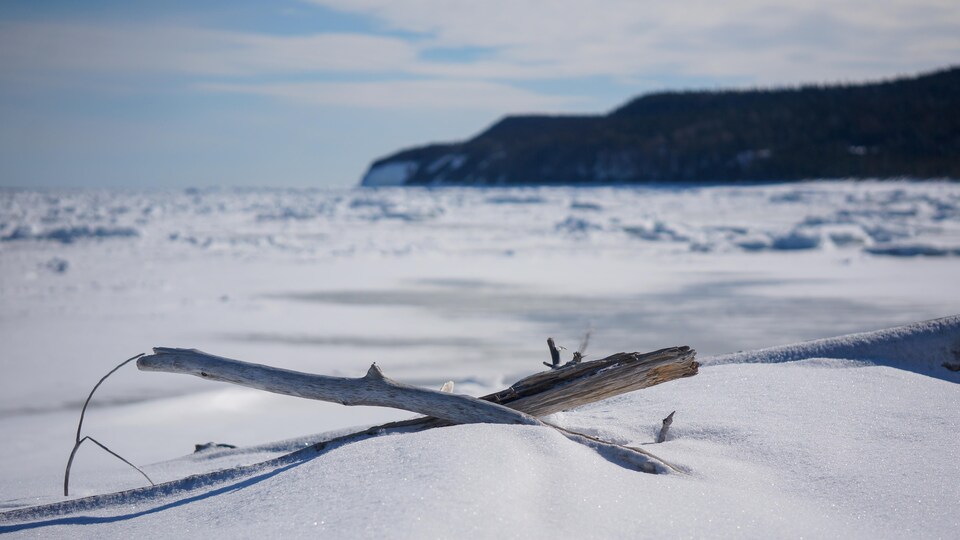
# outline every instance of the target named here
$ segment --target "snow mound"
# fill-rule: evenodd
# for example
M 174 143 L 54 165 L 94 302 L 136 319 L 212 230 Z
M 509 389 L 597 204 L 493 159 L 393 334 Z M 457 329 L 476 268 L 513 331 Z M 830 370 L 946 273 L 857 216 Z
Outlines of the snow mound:
M 960 476 L 951 451 L 960 425 L 960 386 L 890 368 L 822 359 L 789 363 L 709 365 L 695 377 L 653 387 L 551 417 L 554 423 L 621 443 L 636 444 L 690 471 L 684 474 L 650 475 L 628 470 L 546 428 L 493 425 L 454 426 L 410 434 L 380 436 L 336 448 L 311 459 L 267 467 L 197 486 L 187 492 L 172 492 L 145 499 L 116 498 L 78 513 L 30 517 L 29 509 L 0 516 L 0 533 L 159 538 L 178 530 L 235 537 L 255 536 L 364 538 L 487 537 L 548 538 L 763 537 L 930 538 L 953 536 L 959 524 L 956 515 L 942 509 L 960 497 Z M 160 477 L 185 464 L 216 469 L 246 450 L 219 450 L 215 460 L 204 452 L 146 468 Z M 670 441 L 651 445 L 660 417 L 677 409 Z
M 718 356 L 703 360 L 705 365 L 717 365 L 733 363 L 786 362 L 814 358 L 832 358 L 865 361 L 873 364 L 889 366 L 946 380 L 960 383 L 960 316 L 952 316 L 889 329 L 818 340 L 797 344 Z

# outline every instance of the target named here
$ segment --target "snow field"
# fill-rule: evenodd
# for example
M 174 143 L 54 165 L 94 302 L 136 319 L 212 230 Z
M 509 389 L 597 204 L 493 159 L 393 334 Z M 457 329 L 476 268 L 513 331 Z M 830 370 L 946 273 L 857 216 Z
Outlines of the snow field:
M 951 537 L 960 526 L 949 504 L 959 499 L 957 374 L 944 366 L 960 348 L 954 317 L 917 328 L 795 345 L 786 344 L 906 324 L 960 312 L 960 185 L 941 182 L 813 182 L 768 186 L 304 191 L 268 190 L 190 190 L 186 192 L 0 191 L 0 431 L 0 510 L 57 501 L 80 405 L 95 380 L 123 359 L 154 346 L 196 347 L 215 354 L 311 372 L 358 377 L 375 360 L 390 378 L 437 388 L 451 378 L 459 391 L 480 396 L 542 368 L 547 335 L 573 350 L 588 327 L 594 330 L 587 358 L 688 343 L 705 362 L 699 375 L 554 416 L 554 422 L 618 442 L 640 444 L 652 441 L 664 415 L 678 410 L 670 441 L 645 447 L 690 473 L 659 477 L 629 471 L 547 430 L 496 426 L 464 426 L 359 442 L 292 467 L 187 495 L 33 522 L 0 522 L 0 531 L 19 536 L 169 536 L 171 531 L 239 536 L 426 537 L 435 536 L 628 538 L 674 536 Z M 404 412 L 311 403 L 174 375 L 140 373 L 132 368 L 121 370 L 99 390 L 83 428 L 163 481 L 209 470 L 262 461 L 320 437 L 312 434 L 406 417 Z M 77 497 L 142 486 L 143 478 L 90 447 L 80 451 L 72 482 Z M 190 455 L 195 443 L 236 443 L 237 450 Z

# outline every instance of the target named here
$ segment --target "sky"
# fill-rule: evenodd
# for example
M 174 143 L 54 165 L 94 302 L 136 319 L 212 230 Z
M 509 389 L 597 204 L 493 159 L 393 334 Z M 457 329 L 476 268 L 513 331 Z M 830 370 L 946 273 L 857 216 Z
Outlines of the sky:
M 605 113 L 640 93 L 663 90 L 757 87 L 886 79 L 960 64 L 960 13 L 955 0 L 654 1 L 642 0 L 276 0 L 61 1 L 3 0 L 0 4 L 0 186 L 172 188 L 214 186 L 346 187 L 356 185 L 373 159 L 423 143 L 468 139 L 509 113 Z

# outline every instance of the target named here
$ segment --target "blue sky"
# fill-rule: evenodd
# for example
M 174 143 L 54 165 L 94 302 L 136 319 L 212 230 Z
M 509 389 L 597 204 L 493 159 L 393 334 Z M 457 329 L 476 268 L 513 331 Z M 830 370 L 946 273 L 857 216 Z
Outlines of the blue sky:
M 665 89 L 770 86 L 814 82 L 850 82 L 923 72 L 960 62 L 960 13 L 953 0 L 808 0 L 804 2 L 599 0 L 591 2 L 562 0 L 362 0 L 75 2 L 5 0 L 0 6 L 0 185 L 33 187 L 348 186 L 355 184 L 373 159 L 407 146 L 468 138 L 507 114 L 605 112 L 639 93 Z

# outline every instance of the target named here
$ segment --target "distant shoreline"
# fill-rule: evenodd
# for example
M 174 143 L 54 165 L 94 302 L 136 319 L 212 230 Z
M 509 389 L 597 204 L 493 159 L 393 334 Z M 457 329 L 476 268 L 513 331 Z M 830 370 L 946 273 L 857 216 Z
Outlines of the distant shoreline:
M 839 183 L 846 182 L 865 183 L 869 182 L 888 183 L 904 182 L 911 183 L 949 183 L 960 182 L 960 178 L 941 177 L 935 178 L 891 177 L 889 178 L 810 178 L 794 180 L 757 180 L 728 182 L 720 181 L 678 182 L 662 181 L 614 182 L 601 182 L 570 184 L 546 182 L 534 183 L 520 183 L 512 185 L 484 184 L 458 184 L 452 183 L 400 186 L 368 186 L 361 184 L 337 186 L 287 186 L 265 185 L 237 186 L 219 185 L 196 187 L 172 187 L 150 186 L 139 187 L 121 186 L 38 186 L 16 185 L 0 186 L 0 192 L 29 192 L 55 194 L 72 193 L 86 193 L 99 191 L 118 193 L 184 193 L 190 195 L 225 192 L 327 192 L 387 189 L 398 187 L 428 189 L 508 189 L 563 188 L 585 189 L 600 188 L 679 188 L 768 186 L 807 183 Z
M 919 76 L 858 85 L 810 86 L 773 90 L 697 91 L 655 93 L 636 98 L 608 114 L 589 116 L 509 116 L 465 142 L 435 144 L 404 150 L 374 161 L 361 181 L 361 186 L 472 185 L 476 186 L 605 185 L 660 183 L 724 184 L 793 182 L 814 179 L 960 179 L 960 67 Z

